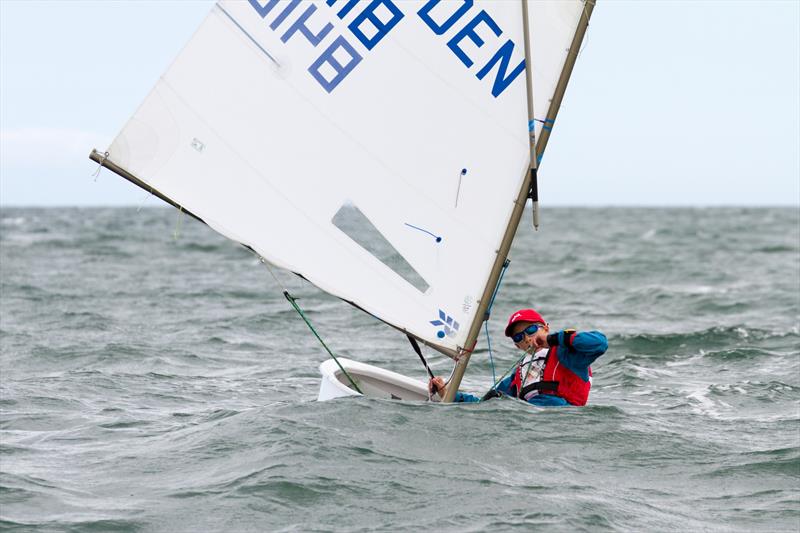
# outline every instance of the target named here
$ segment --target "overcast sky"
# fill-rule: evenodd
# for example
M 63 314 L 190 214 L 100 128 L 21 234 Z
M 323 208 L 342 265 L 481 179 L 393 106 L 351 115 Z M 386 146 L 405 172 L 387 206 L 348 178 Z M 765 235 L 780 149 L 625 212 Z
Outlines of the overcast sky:
M 585 46 L 575 70 L 541 170 L 540 194 L 543 205 L 800 205 L 800 1 L 628 1 L 598 0 Z M 160 205 L 159 201 L 106 170 L 92 178 L 96 165 L 87 158 L 92 148 L 105 149 L 213 5 L 213 1 L 60 1 L 0 0 L 0 205 Z

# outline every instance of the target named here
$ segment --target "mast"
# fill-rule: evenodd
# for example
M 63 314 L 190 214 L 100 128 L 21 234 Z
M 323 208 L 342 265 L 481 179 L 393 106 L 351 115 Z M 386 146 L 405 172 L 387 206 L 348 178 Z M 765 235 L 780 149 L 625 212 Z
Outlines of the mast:
M 527 199 L 537 192 L 531 188 L 538 168 L 538 160 L 543 154 L 550 132 L 543 128 L 542 135 L 537 145 L 535 138 L 535 130 L 533 108 L 532 71 L 527 0 L 521 0 L 523 17 L 524 44 L 526 67 L 527 101 L 531 147 L 531 162 L 522 186 L 516 200 L 510 219 L 499 248 L 475 317 L 470 327 L 465 345 L 466 348 L 457 362 L 443 402 L 453 402 L 462 380 L 478 337 L 482 323 L 488 319 L 487 313 L 492 293 L 498 281 L 500 274 L 519 224 Z M 547 115 L 547 119 L 555 119 L 559 109 L 595 4 L 595 0 L 584 0 L 584 10 L 577 27 Z M 538 228 L 538 221 L 536 217 L 536 207 L 534 207 L 534 223 Z
M 539 221 L 538 198 L 538 180 L 537 182 L 538 160 L 536 153 L 535 119 L 534 108 L 534 102 L 532 74 L 532 61 L 528 7 L 527 0 L 521 0 L 523 17 L 524 51 L 525 49 L 527 100 L 530 157 L 529 170 L 529 196 L 532 200 L 532 212 L 534 228 L 538 231 Z

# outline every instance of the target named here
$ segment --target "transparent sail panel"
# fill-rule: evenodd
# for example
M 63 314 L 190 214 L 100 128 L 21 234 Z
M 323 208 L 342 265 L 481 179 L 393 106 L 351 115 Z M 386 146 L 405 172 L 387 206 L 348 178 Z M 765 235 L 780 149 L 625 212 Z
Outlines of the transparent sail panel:
M 332 223 L 339 229 L 363 248 L 421 292 L 425 292 L 429 285 L 419 274 L 364 215 L 358 208 L 352 205 L 343 205 L 333 218 Z

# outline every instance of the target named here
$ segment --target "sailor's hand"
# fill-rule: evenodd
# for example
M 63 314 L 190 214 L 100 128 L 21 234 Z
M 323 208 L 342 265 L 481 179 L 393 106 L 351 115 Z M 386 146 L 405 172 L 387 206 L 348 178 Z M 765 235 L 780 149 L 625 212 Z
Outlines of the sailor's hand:
M 548 337 L 549 329 L 548 325 L 538 329 L 534 335 L 528 337 L 530 344 L 534 347 L 534 351 L 536 351 L 549 348 Z
M 437 376 L 438 377 L 431 378 L 429 381 L 428 387 L 431 394 L 437 393 L 442 399 L 446 394 L 447 388 L 442 378 Z
M 501 395 L 495 388 L 491 388 L 481 399 L 481 401 L 485 401 L 493 398 L 500 397 L 501 397 Z

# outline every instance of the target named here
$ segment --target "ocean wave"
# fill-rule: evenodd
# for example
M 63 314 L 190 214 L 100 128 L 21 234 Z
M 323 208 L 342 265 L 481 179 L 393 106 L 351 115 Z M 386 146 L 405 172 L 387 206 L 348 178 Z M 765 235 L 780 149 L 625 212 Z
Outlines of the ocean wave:
M 610 350 L 594 363 L 594 387 L 588 406 L 545 410 L 512 399 L 473 404 L 448 405 L 357 398 L 317 403 L 318 364 L 328 356 L 251 253 L 171 209 L 3 210 L 2 231 L 2 379 L 0 383 L 0 454 L 4 476 L 0 482 L 2 528 L 23 530 L 141 530 L 186 531 L 492 529 L 748 531 L 797 530 L 800 333 L 796 295 L 797 210 L 549 210 L 549 231 L 519 233 L 489 328 L 499 333 L 513 309 L 532 305 L 548 316 L 607 331 Z M 277 272 L 333 351 L 422 379 L 426 372 L 401 334 L 291 275 Z M 491 368 L 482 336 L 462 388 L 482 394 L 491 383 Z M 497 377 L 516 357 L 508 340 L 492 337 Z M 437 374 L 449 374 L 453 361 L 426 351 Z
M 84 516 L 89 513 L 79 511 L 74 518 L 61 514 L 58 519 L 49 520 L 0 518 L 0 525 L 4 531 L 15 532 L 46 531 L 91 532 L 91 531 L 117 533 L 138 532 L 147 529 L 148 523 L 142 520 L 113 518 L 88 518 Z
M 800 250 L 797 246 L 779 245 L 772 245 L 758 248 L 754 250 L 757 253 L 775 254 L 782 253 L 796 253 Z
M 725 461 L 734 463 L 713 468 L 707 472 L 696 477 L 718 478 L 771 476 L 778 479 L 782 478 L 789 481 L 796 481 L 800 475 L 800 448 L 785 448 L 781 449 L 753 452 L 746 452 L 735 456 Z
M 760 328 L 754 328 L 745 324 L 734 326 L 716 326 L 694 331 L 658 334 L 648 333 L 620 334 L 612 336 L 609 340 L 609 344 L 615 348 L 634 352 L 642 356 L 663 354 L 663 352 L 678 348 L 683 352 L 704 349 L 708 354 L 710 350 L 730 350 L 730 345 L 732 341 L 738 344 L 744 341 L 751 342 L 756 342 L 774 339 L 784 339 L 800 341 L 800 334 L 794 330 L 771 330 Z

